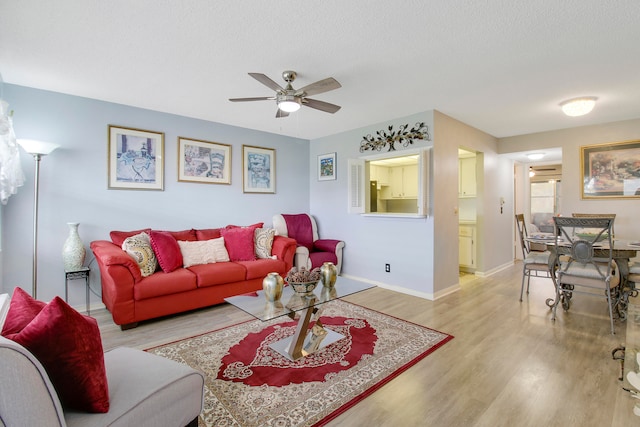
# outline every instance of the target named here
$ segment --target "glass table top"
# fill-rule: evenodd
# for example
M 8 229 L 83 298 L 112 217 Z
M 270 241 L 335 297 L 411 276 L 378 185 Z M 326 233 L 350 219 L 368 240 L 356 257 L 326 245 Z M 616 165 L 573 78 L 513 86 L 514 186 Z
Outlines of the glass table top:
M 282 295 L 279 301 L 271 302 L 266 299 L 262 290 L 246 294 L 225 298 L 225 301 L 261 320 L 265 321 L 287 315 L 291 315 L 298 311 L 319 305 L 332 300 L 350 295 L 367 289 L 375 287 L 375 285 L 339 276 L 333 289 L 325 288 L 320 281 L 314 291 L 308 294 L 300 294 L 295 292 L 291 286 L 285 285 Z

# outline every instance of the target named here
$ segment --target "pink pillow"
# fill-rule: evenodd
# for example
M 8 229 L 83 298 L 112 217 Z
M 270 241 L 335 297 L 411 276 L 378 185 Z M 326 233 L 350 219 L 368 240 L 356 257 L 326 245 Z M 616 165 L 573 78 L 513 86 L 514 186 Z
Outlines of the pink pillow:
M 121 247 L 125 239 L 132 236 L 137 235 L 143 232 L 149 234 L 150 229 L 146 228 L 148 229 L 144 229 L 132 231 L 110 231 L 110 237 L 113 243 L 120 247 Z
M 235 228 L 226 228 L 221 230 L 221 234 L 224 239 L 225 245 L 231 261 L 249 261 L 256 260 L 254 248 L 254 227 L 237 227 Z
M 164 273 L 169 273 L 183 266 L 183 260 L 179 245 L 174 237 L 168 232 L 150 230 L 150 238 L 151 244 L 159 264 Z
M 103 350 L 98 324 L 95 319 L 81 314 L 72 308 L 59 297 L 55 298 L 43 308 L 24 329 L 15 335 L 12 339 L 26 348 L 38 359 L 45 369 L 64 407 L 81 411 L 105 413 L 109 411 L 109 397 Z
M 20 287 L 16 287 L 14 290 L 5 322 L 1 334 L 7 338 L 12 339 L 12 335 L 17 334 L 35 318 L 46 305 L 46 303 L 34 299 Z

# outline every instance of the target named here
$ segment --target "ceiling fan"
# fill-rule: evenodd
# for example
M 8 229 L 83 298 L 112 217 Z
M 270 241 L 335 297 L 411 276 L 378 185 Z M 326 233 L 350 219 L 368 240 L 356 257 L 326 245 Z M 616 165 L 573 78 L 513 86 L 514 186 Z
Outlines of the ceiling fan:
M 285 89 L 264 74 L 260 73 L 247 73 L 252 77 L 271 89 L 276 91 L 275 96 L 267 97 L 235 98 L 228 99 L 233 102 L 240 102 L 270 100 L 276 100 L 278 107 L 276 118 L 288 117 L 289 113 L 297 111 L 301 105 L 309 107 L 332 114 L 338 111 L 341 107 L 337 105 L 306 97 L 309 96 L 327 92 L 341 87 L 340 83 L 332 77 L 327 78 L 308 85 L 299 89 L 294 89 L 291 84 L 295 79 L 297 75 L 296 71 L 287 70 L 281 74 L 286 83 Z

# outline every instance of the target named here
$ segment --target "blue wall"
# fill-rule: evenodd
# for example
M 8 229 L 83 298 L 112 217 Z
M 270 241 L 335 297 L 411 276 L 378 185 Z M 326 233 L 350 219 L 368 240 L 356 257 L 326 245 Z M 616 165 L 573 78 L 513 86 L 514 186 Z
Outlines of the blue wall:
M 61 256 L 62 246 L 68 234 L 67 222 L 80 222 L 80 235 L 87 249 L 87 262 L 93 259 L 88 247 L 91 240 L 108 239 L 110 230 L 129 230 L 147 227 L 170 230 L 221 227 L 231 223 L 242 225 L 263 221 L 270 226 L 273 214 L 309 212 L 309 141 L 121 105 L 18 86 L 4 84 L 3 97 L 14 111 L 14 128 L 18 138 L 37 139 L 58 143 L 62 147 L 42 159 L 40 171 L 38 277 L 38 298 L 47 301 L 56 295 L 64 295 L 64 274 Z M 107 190 L 107 129 L 109 124 L 165 133 L 165 174 L 164 191 Z M 2 208 L 2 291 L 11 293 L 15 285 L 31 292 L 34 159 L 21 150 L 21 161 L 27 182 Z M 178 136 L 232 145 L 232 166 L 231 185 L 177 182 L 177 140 Z M 276 194 L 243 194 L 241 166 L 243 144 L 276 149 Z M 81 281 L 74 281 L 70 288 L 70 304 L 83 306 L 84 290 Z M 99 273 L 94 261 L 92 267 L 92 288 L 99 294 Z M 99 303 L 100 299 L 92 294 L 92 304 Z

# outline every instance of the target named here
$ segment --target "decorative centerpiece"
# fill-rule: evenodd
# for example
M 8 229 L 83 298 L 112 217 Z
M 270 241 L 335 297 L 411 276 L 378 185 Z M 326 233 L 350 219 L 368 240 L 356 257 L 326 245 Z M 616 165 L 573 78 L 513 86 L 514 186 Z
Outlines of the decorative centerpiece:
M 276 272 L 271 272 L 264 278 L 262 283 L 265 297 L 267 301 L 272 302 L 279 301 L 281 297 L 284 285 L 284 282 L 281 276 Z
M 297 268 L 294 265 L 288 273 L 286 277 L 287 283 L 291 285 L 294 291 L 301 294 L 307 294 L 313 291 L 321 277 L 320 270 L 319 268 L 309 270 L 304 267 Z
M 335 284 L 337 277 L 337 267 L 333 263 L 329 262 L 324 262 L 322 266 L 320 267 L 321 279 L 324 287 L 329 288 L 333 288 Z

